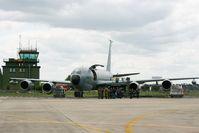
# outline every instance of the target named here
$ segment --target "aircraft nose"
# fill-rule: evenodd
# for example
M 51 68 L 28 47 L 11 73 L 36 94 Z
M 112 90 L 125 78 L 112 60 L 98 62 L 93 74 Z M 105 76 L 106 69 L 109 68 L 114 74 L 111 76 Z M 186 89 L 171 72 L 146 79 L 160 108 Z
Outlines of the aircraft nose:
M 72 79 L 71 80 L 72 84 L 77 85 L 80 83 L 80 76 L 78 75 L 72 75 Z

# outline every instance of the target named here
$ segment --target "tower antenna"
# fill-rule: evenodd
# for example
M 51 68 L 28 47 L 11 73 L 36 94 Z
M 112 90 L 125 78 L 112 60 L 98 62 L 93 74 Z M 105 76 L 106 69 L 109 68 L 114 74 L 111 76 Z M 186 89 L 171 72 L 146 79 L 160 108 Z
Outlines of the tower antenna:
M 32 49 L 31 48 L 30 44 L 30 40 L 28 40 L 28 50 Z
M 17 58 L 19 58 L 19 52 L 20 52 L 22 47 L 21 38 L 21 34 L 19 34 L 19 45 L 17 53 Z
M 36 51 L 37 49 L 37 39 L 36 41 Z
M 21 34 L 19 34 L 19 51 L 20 51 L 22 46 L 21 39 Z

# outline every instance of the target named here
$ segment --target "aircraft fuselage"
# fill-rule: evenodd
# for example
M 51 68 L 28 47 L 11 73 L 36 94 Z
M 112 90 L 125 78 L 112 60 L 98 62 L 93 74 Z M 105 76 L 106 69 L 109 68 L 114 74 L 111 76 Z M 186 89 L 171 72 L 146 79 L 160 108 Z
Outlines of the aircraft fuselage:
M 93 69 L 85 67 L 80 67 L 75 69 L 74 69 L 72 73 L 71 74 L 71 78 L 70 80 L 74 89 L 77 90 L 82 90 L 80 91 L 86 90 L 90 90 L 97 87 L 97 82 L 102 81 L 110 81 L 112 80 L 112 76 L 111 72 L 104 70 L 97 69 Z

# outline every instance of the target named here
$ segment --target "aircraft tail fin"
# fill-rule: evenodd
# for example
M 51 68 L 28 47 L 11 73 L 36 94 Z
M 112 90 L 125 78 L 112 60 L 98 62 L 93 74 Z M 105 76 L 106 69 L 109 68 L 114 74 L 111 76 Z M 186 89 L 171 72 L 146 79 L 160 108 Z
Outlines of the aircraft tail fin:
M 111 71 L 111 50 L 112 40 L 110 40 L 109 49 L 108 55 L 107 66 L 106 70 L 109 71 Z

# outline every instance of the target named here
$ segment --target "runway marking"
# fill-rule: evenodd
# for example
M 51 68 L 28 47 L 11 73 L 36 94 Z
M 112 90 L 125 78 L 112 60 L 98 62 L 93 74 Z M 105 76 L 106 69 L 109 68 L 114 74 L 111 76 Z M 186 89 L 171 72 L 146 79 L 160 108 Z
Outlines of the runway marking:
M 12 121 L 3 122 L 5 123 L 3 124 L 8 123 L 6 124 L 13 123 L 19 123 L 24 124 L 22 123 L 29 124 L 33 123 L 36 124 L 43 124 L 41 123 L 46 124 L 44 123 L 49 124 L 68 124 L 76 127 L 80 127 L 86 130 L 98 132 L 103 133 L 112 133 L 112 132 L 106 129 L 103 129 L 88 125 L 85 124 L 97 124 L 95 123 L 89 123 L 83 124 L 72 121 L 71 122 L 61 121 L 50 119 L 44 118 L 30 117 L 32 116 L 27 117 L 21 116 L 10 114 L 6 116 L 11 117 L 15 119 Z M 109 123 L 104 123 L 107 124 Z
M 48 105 L 48 107 L 52 109 L 56 112 L 60 112 L 62 115 L 63 113 L 63 115 L 66 119 L 70 121 L 73 126 L 81 128 L 88 131 L 89 130 L 97 132 L 108 133 L 113 133 L 111 131 L 102 129 L 101 128 L 97 128 L 93 126 L 84 125 L 74 121 L 70 118 L 66 115 L 68 114 L 66 114 L 62 111 L 52 106 Z M 66 124 L 69 122 L 65 122 Z
M 166 128 L 176 128 L 189 129 L 194 129 L 199 131 L 199 127 L 188 126 L 184 126 L 183 124 L 183 126 L 177 125 L 155 125 L 151 124 L 148 124 L 144 125 L 139 125 L 137 126 L 144 127 L 152 127 L 163 128 L 161 127 Z
M 99 128 L 98 128 L 91 126 L 85 125 L 78 123 L 77 123 L 80 127 L 93 131 L 101 132 L 106 133 L 112 133 L 111 131 L 104 129 L 106 130 Z
M 147 114 L 143 114 L 139 116 L 134 118 L 128 122 L 125 126 L 125 133 L 133 133 L 132 126 L 136 125 L 134 124 L 146 117 Z
M 133 127 L 136 123 L 140 121 L 146 117 L 151 116 L 158 115 L 162 113 L 170 113 L 178 111 L 175 109 L 170 109 L 168 110 L 162 110 L 155 112 L 151 112 L 142 114 L 134 118 L 129 121 L 128 122 L 125 126 L 125 133 L 133 133 Z
M 7 122 L 4 122 L 4 124 L 7 123 L 7 124 L 12 123 L 27 123 L 25 124 L 29 123 L 27 124 L 34 123 L 40 123 L 55 124 L 69 124 L 73 126 L 79 127 L 92 131 L 94 131 L 102 133 L 112 133 L 111 131 L 104 129 L 98 128 L 93 126 L 82 124 L 75 122 L 68 122 L 52 120 L 38 120 L 40 121 L 36 120 L 20 120 L 19 118 L 19 120 Z

